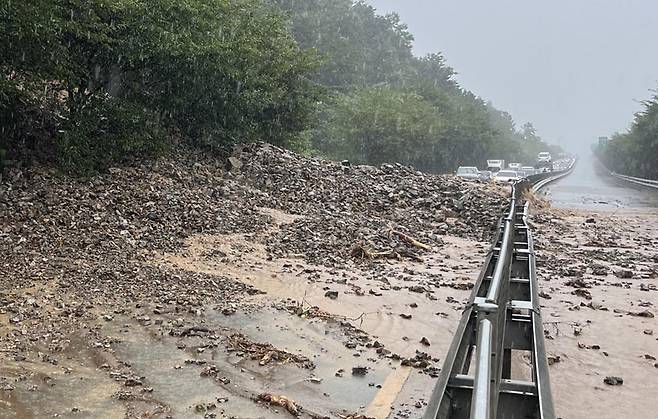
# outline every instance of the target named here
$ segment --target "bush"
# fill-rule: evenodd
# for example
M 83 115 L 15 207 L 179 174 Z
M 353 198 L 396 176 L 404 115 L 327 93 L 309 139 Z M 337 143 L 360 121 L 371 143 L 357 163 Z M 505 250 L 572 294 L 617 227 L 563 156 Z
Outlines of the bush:
M 56 136 L 56 153 L 57 159 L 63 169 L 72 174 L 86 176 L 105 169 L 118 163 L 123 163 L 130 160 L 156 156 L 166 149 L 166 136 L 153 112 L 147 111 L 135 104 L 123 101 L 96 98 L 82 110 L 75 120 L 70 121 Z
M 0 147 L 12 155 L 22 155 L 24 151 L 51 156 L 69 172 L 85 174 L 131 158 L 153 155 L 163 148 L 163 126 L 170 132 L 182 133 L 194 144 L 214 146 L 238 142 L 264 140 L 283 145 L 305 146 L 301 142 L 322 91 L 306 77 L 316 65 L 315 54 L 301 50 L 292 37 L 281 14 L 264 6 L 261 0 L 35 0 L 30 2 L 14 1 L 0 3 L 0 67 L 2 71 L 0 91 L 0 116 L 4 135 Z M 44 113 L 52 124 L 43 132 L 50 141 L 42 141 L 42 135 L 35 136 L 33 126 L 39 127 L 38 117 Z

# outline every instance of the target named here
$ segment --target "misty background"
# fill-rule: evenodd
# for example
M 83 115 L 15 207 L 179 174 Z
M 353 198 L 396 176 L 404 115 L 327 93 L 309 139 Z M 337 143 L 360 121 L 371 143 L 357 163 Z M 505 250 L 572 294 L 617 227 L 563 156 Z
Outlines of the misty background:
M 640 102 L 651 97 L 650 89 L 658 88 L 658 56 L 655 45 L 658 34 L 658 2 L 642 0 L 556 0 L 549 2 L 531 2 L 523 0 L 466 0 L 456 1 L 434 0 L 367 0 L 382 13 L 397 12 L 415 37 L 414 54 L 421 55 L 440 50 L 458 74 L 456 78 L 462 86 L 493 102 L 496 107 L 510 112 L 519 125 L 527 121 L 532 122 L 542 137 L 569 150 L 582 153 L 600 136 L 608 136 L 617 131 L 625 131 L 632 122 L 633 114 L 641 109 Z

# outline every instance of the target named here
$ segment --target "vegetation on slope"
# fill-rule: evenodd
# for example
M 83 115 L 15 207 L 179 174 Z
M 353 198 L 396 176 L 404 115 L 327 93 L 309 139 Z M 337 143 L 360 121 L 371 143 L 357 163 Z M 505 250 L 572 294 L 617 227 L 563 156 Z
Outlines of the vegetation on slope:
M 630 129 L 625 133 L 616 133 L 609 141 L 601 143 L 595 147 L 595 152 L 601 160 L 609 169 L 622 174 L 658 180 L 658 167 L 655 162 L 658 155 L 658 91 L 656 91 L 651 98 L 643 103 L 643 110 L 637 113 Z
M 547 147 L 529 124 L 518 130 L 512 118 L 458 85 L 440 53 L 418 58 L 412 54 L 413 37 L 396 14 L 381 16 L 363 1 L 339 0 L 75 0 L 4 1 L 0 6 L 0 160 L 47 160 L 57 162 L 66 171 L 84 175 L 130 160 L 157 155 L 181 142 L 206 147 L 261 140 L 330 157 L 374 164 L 395 160 L 434 172 L 450 171 L 460 164 L 483 165 L 487 158 L 528 161 Z

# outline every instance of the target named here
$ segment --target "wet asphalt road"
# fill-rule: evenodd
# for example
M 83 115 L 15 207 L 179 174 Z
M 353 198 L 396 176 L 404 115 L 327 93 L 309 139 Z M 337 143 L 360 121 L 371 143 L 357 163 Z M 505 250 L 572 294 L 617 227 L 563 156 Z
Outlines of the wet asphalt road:
M 658 190 L 632 186 L 628 183 L 613 178 L 605 173 L 589 155 L 580 159 L 572 174 L 550 185 L 545 189 L 545 193 L 555 207 L 566 208 L 595 209 L 606 210 L 622 208 L 658 208 Z

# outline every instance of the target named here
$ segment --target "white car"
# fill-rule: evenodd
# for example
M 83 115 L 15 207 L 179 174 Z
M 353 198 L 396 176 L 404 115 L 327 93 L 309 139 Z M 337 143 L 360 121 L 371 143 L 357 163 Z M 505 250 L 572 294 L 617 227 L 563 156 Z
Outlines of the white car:
M 521 169 L 521 163 L 509 163 L 508 165 L 508 169 L 517 171 Z
M 551 162 L 552 158 L 550 152 L 540 152 L 537 157 L 537 161 L 540 162 Z
M 479 171 L 477 167 L 461 166 L 457 169 L 456 176 L 466 180 L 480 180 L 480 175 Z
M 536 174 L 535 168 L 530 166 L 525 166 L 521 168 L 521 170 L 525 176 L 526 177 Z
M 522 178 L 518 172 L 511 170 L 503 170 L 498 172 L 493 176 L 493 180 L 496 182 L 508 183 L 512 182 L 516 182 L 522 179 Z

